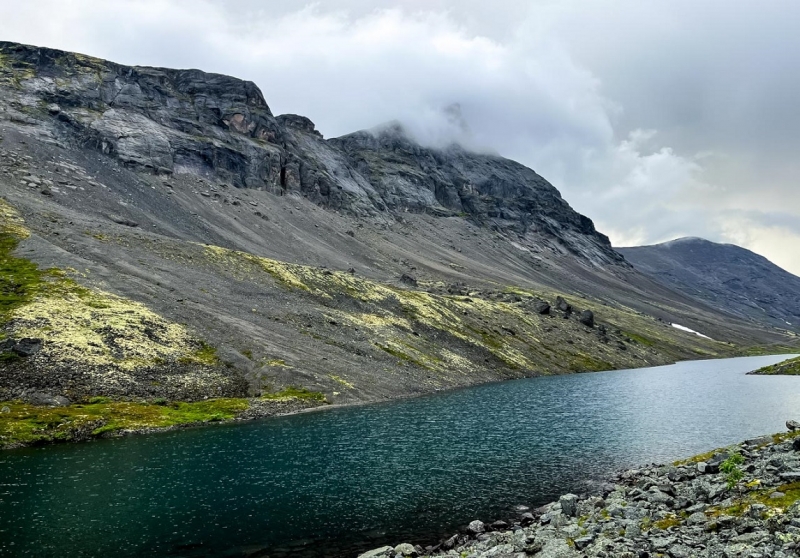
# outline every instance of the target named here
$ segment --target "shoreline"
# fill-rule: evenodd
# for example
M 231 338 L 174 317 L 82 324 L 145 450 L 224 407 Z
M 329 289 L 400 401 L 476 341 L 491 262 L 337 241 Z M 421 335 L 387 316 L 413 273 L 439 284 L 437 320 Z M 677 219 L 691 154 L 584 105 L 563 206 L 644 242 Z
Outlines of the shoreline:
M 145 426 L 133 428 L 122 428 L 96 433 L 95 429 L 104 425 L 90 422 L 88 428 L 79 426 L 65 432 L 63 436 L 28 442 L 13 442 L 0 447 L 1 451 L 60 444 L 85 442 L 94 440 L 163 433 L 172 431 L 216 425 L 232 425 L 239 423 L 325 410 L 394 402 L 408 399 L 431 396 L 495 383 L 543 377 L 542 374 L 523 378 L 490 381 L 415 394 L 403 394 L 388 398 L 344 403 L 328 403 L 324 400 L 296 397 L 268 400 L 257 398 L 241 398 L 236 401 L 247 402 L 248 406 L 233 416 L 222 418 L 212 418 L 162 426 Z M 72 404 L 62 407 L 26 405 L 29 407 L 52 410 L 81 408 L 88 404 Z M 723 360 L 729 358 L 749 358 L 773 355 L 746 355 L 748 356 L 695 359 L 704 361 L 709 360 Z M 683 361 L 677 361 L 673 363 L 655 366 L 671 366 Z M 0 405 L 7 405 L 21 402 L 4 402 Z M 577 375 L 596 372 L 573 372 Z M 651 366 L 643 366 L 635 369 L 655 368 Z M 785 355 L 790 359 L 796 354 L 790 353 Z M 628 369 L 616 369 L 603 372 L 611 372 Z M 149 402 L 142 405 L 154 405 Z M 216 399 L 208 399 L 213 403 Z M 133 404 L 133 402 L 119 402 Z M 178 404 L 187 402 L 173 402 Z
M 689 558 L 782 558 L 800 556 L 800 424 L 787 421 L 788 432 L 761 436 L 668 464 L 652 464 L 615 473 L 593 493 L 562 495 L 558 500 L 532 510 L 520 510 L 517 519 L 488 524 L 476 519 L 462 531 L 425 548 L 407 543 L 381 547 L 360 554 L 359 558 L 443 557 L 500 558 L 645 558 L 656 557 Z

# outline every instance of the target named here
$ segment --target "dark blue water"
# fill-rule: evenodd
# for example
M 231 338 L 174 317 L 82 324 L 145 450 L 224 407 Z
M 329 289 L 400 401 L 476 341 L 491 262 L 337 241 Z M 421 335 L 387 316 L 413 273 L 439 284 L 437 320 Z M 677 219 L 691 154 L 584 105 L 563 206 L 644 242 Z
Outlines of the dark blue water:
M 774 356 L 684 363 L 666 367 L 532 379 L 493 384 L 404 401 L 296 415 L 240 425 L 221 426 L 81 444 L 0 452 L 0 554 L 44 557 L 101 556 L 276 556 L 292 553 L 329 556 L 350 555 L 385 542 L 432 542 L 476 517 L 486 520 L 511 517 L 516 504 L 537 505 L 581 486 L 581 482 L 627 466 L 678 459 L 753 436 L 782 430 L 786 418 L 800 419 L 800 377 L 753 377 L 743 373 L 785 358 Z

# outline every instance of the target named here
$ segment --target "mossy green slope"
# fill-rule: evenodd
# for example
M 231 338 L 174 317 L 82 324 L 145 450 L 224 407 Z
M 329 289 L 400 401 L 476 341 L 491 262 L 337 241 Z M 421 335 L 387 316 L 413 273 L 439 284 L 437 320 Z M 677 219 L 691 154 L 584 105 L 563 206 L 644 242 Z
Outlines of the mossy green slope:
M 800 357 L 796 357 L 776 364 L 761 368 L 751 373 L 755 375 L 800 375 Z
M 15 255 L 18 244 L 30 234 L 19 214 L 6 202 L 0 199 L 0 330 L 4 336 L 36 338 L 44 340 L 41 357 L 50 363 L 92 368 L 103 374 L 113 371 L 121 373 L 132 372 L 139 368 L 157 366 L 172 363 L 213 366 L 217 364 L 215 349 L 191 335 L 185 326 L 168 321 L 137 302 L 102 291 L 81 286 L 64 271 L 57 269 L 41 269 L 33 262 Z

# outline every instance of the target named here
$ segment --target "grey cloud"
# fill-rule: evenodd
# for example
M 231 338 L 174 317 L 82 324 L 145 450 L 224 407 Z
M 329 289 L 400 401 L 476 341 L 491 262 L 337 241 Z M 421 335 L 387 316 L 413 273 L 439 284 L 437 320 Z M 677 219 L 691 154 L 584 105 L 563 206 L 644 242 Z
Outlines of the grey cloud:
M 799 273 L 800 261 L 792 255 L 800 238 L 796 223 L 800 208 L 796 187 L 800 171 L 795 155 L 800 149 L 800 112 L 794 108 L 800 93 L 800 71 L 796 70 L 800 41 L 794 23 L 800 20 L 800 3 L 788 0 L 760 3 L 676 0 L 536 1 L 417 0 L 377 3 L 365 0 L 333 0 L 322 3 L 243 0 L 214 1 L 146 0 L 100 4 L 86 0 L 73 0 L 68 7 L 54 0 L 0 5 L 0 30 L 5 39 L 75 50 L 131 64 L 202 68 L 256 81 L 275 113 L 294 112 L 309 116 L 326 136 L 336 136 L 399 118 L 422 142 L 439 145 L 456 139 L 474 149 L 493 150 L 531 166 L 555 184 L 574 207 L 593 218 L 615 244 L 650 243 L 686 235 L 742 243 Z M 456 102 L 469 131 L 441 111 Z

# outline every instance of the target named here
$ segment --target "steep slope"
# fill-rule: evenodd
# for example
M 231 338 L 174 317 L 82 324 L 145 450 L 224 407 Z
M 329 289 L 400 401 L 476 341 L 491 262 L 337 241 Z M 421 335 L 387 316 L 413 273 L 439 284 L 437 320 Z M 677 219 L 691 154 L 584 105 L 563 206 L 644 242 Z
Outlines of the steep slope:
M 199 71 L 128 67 L 71 53 L 0 42 L 0 231 L 4 277 L 0 327 L 4 335 L 0 399 L 30 399 L 34 391 L 81 401 L 94 396 L 181 399 L 285 393 L 285 387 L 300 386 L 322 393 L 332 402 L 374 400 L 505 378 L 659 364 L 687 358 L 729 355 L 747 345 L 791 342 L 782 333 L 741 321 L 660 285 L 635 271 L 615 253 L 589 220 L 573 211 L 553 187 L 529 169 L 500 157 L 470 153 L 456 147 L 438 150 L 417 145 L 395 126 L 325 141 L 307 118 L 293 115 L 274 117 L 259 90 L 251 83 Z M 675 320 L 711 335 L 716 342 L 675 330 L 665 322 Z
M 683 238 L 657 245 L 616 249 L 639 270 L 670 287 L 702 300 L 713 306 L 746 319 L 800 332 L 800 278 L 784 270 L 758 254 L 734 245 L 714 243 L 700 238 Z

